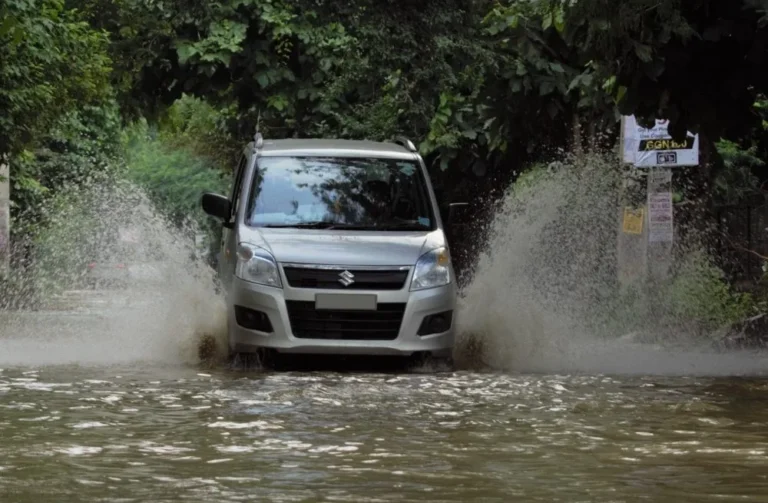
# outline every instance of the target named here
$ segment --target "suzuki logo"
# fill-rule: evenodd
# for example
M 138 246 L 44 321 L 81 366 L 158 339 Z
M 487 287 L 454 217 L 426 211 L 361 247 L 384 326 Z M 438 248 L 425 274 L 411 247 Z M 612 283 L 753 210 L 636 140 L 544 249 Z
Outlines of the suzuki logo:
M 346 270 L 339 274 L 339 280 L 338 280 L 341 284 L 345 286 L 349 286 L 354 283 L 354 274 Z

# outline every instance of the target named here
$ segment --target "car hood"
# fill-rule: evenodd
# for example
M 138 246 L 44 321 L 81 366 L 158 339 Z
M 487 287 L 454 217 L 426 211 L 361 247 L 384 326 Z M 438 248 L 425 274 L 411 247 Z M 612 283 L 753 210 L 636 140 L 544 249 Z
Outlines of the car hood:
M 278 262 L 289 263 L 335 265 L 406 266 L 414 265 L 419 257 L 427 251 L 445 245 L 445 239 L 442 231 L 388 232 L 368 232 L 335 230 L 259 229 L 243 227 L 240 233 L 240 241 L 263 247 L 270 251 Z

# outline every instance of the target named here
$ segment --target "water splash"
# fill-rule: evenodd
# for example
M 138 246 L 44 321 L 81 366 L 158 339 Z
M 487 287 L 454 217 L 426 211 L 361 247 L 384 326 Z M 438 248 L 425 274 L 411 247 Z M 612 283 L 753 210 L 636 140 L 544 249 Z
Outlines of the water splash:
M 179 227 L 163 218 L 143 192 L 135 186 L 121 180 L 102 180 L 68 191 L 50 205 L 50 223 L 37 238 L 30 268 L 26 268 L 21 282 L 34 285 L 34 290 L 44 295 L 29 298 L 25 309 L 0 314 L 0 365 L 109 364 L 138 362 L 188 365 L 199 363 L 199 345 L 202 337 L 212 338 L 218 355 L 226 354 L 225 311 L 223 300 L 216 292 L 213 270 L 201 256 L 195 242 L 196 228 L 191 222 Z
M 679 308 L 679 299 L 670 298 L 674 288 L 652 288 L 621 295 L 616 278 L 617 243 L 619 227 L 619 188 L 624 174 L 611 155 L 589 154 L 564 157 L 568 161 L 551 165 L 518 182 L 506 196 L 486 230 L 487 237 L 467 286 L 463 289 L 458 318 L 459 330 L 455 359 L 461 367 L 489 367 L 506 371 L 610 373 L 624 374 L 721 375 L 768 373 L 768 361 L 764 356 L 742 352 L 721 353 L 693 318 Z M 678 265 L 699 264 L 702 255 L 694 239 L 687 239 L 676 251 Z M 725 309 L 716 303 L 731 300 L 712 298 L 711 310 Z
M 570 158 L 516 184 L 487 227 L 487 238 L 461 302 L 458 319 L 460 335 L 454 357 L 461 368 L 480 362 L 482 367 L 522 372 L 708 375 L 761 374 L 768 371 L 768 360 L 759 355 L 740 353 L 720 354 L 678 313 L 671 309 L 674 330 L 662 330 L 658 306 L 671 302 L 664 291 L 647 291 L 629 300 L 617 298 L 614 267 L 618 224 L 617 189 L 622 177 L 617 165 L 603 155 Z M 70 365 L 100 365 L 132 363 L 194 365 L 200 363 L 200 341 L 204 340 L 208 350 L 220 357 L 226 354 L 226 325 L 224 300 L 216 291 L 213 270 L 197 254 L 192 223 L 180 227 L 162 217 L 142 191 L 125 181 L 108 179 L 67 191 L 50 206 L 50 225 L 35 243 L 36 251 L 22 281 L 45 293 L 68 289 L 72 297 L 34 298 L 21 312 L 0 312 L 0 366 Z M 119 270 L 129 274 L 121 286 L 90 289 L 91 264 L 123 263 L 135 266 Z M 416 371 L 438 372 L 446 369 L 426 365 Z M 50 313 L 64 301 L 65 312 Z M 628 335 L 639 331 L 645 334 L 644 340 Z M 692 251 L 684 253 L 683 260 L 695 256 Z

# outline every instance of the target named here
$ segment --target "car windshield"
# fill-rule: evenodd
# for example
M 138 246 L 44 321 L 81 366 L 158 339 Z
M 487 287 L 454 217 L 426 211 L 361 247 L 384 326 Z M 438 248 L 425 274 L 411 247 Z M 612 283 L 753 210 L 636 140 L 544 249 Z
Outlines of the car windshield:
M 299 227 L 325 229 L 395 230 L 433 230 L 435 223 L 423 174 L 416 161 L 375 158 L 349 158 L 268 156 L 259 158 L 257 171 L 249 200 L 247 222 L 250 226 L 265 227 Z

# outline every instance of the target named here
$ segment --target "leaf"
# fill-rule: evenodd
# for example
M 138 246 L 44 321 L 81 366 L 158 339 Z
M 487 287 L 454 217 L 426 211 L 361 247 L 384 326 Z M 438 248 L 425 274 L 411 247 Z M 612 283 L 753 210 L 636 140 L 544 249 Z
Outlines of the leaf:
M 262 89 L 268 87 L 270 82 L 268 76 L 265 72 L 262 72 L 257 75 L 256 79 Z
M 555 72 L 558 73 L 565 73 L 565 70 L 561 64 L 557 62 L 554 62 L 549 64 L 550 69 Z
M 557 11 L 555 15 L 554 24 L 556 29 L 559 33 L 563 33 L 565 29 L 566 24 L 565 19 L 565 14 L 561 6 Z
M 545 31 L 552 27 L 553 21 L 553 15 L 552 14 L 544 16 L 542 23 L 542 30 Z
M 480 159 L 476 159 L 472 166 L 472 170 L 474 174 L 478 177 L 482 177 L 486 175 L 487 171 L 487 167 L 485 163 Z
M 602 87 L 602 89 L 609 93 L 611 92 L 611 91 L 614 87 L 616 83 L 616 77 L 617 76 L 613 75 L 605 81 Z
M 226 66 L 230 66 L 231 60 L 231 54 L 224 52 L 219 52 L 213 55 L 212 54 L 212 59 L 217 60 L 222 63 Z
M 616 102 L 618 103 L 622 102 L 623 98 L 626 96 L 627 90 L 628 90 L 626 86 L 619 86 L 619 87 L 616 94 Z
M 194 56 L 198 54 L 197 50 L 193 44 L 183 43 L 177 44 L 177 53 L 180 64 L 185 64 Z
M 638 43 L 635 43 L 634 46 L 637 57 L 642 61 L 646 63 L 652 61 L 652 49 L 650 46 Z
M 567 90 L 568 94 L 569 93 L 576 89 L 580 84 L 583 76 L 581 75 L 577 75 L 571 82 Z
M 18 22 L 13 16 L 7 15 L 0 26 L 0 37 L 3 37 L 8 34 L 11 30 L 15 28 Z

